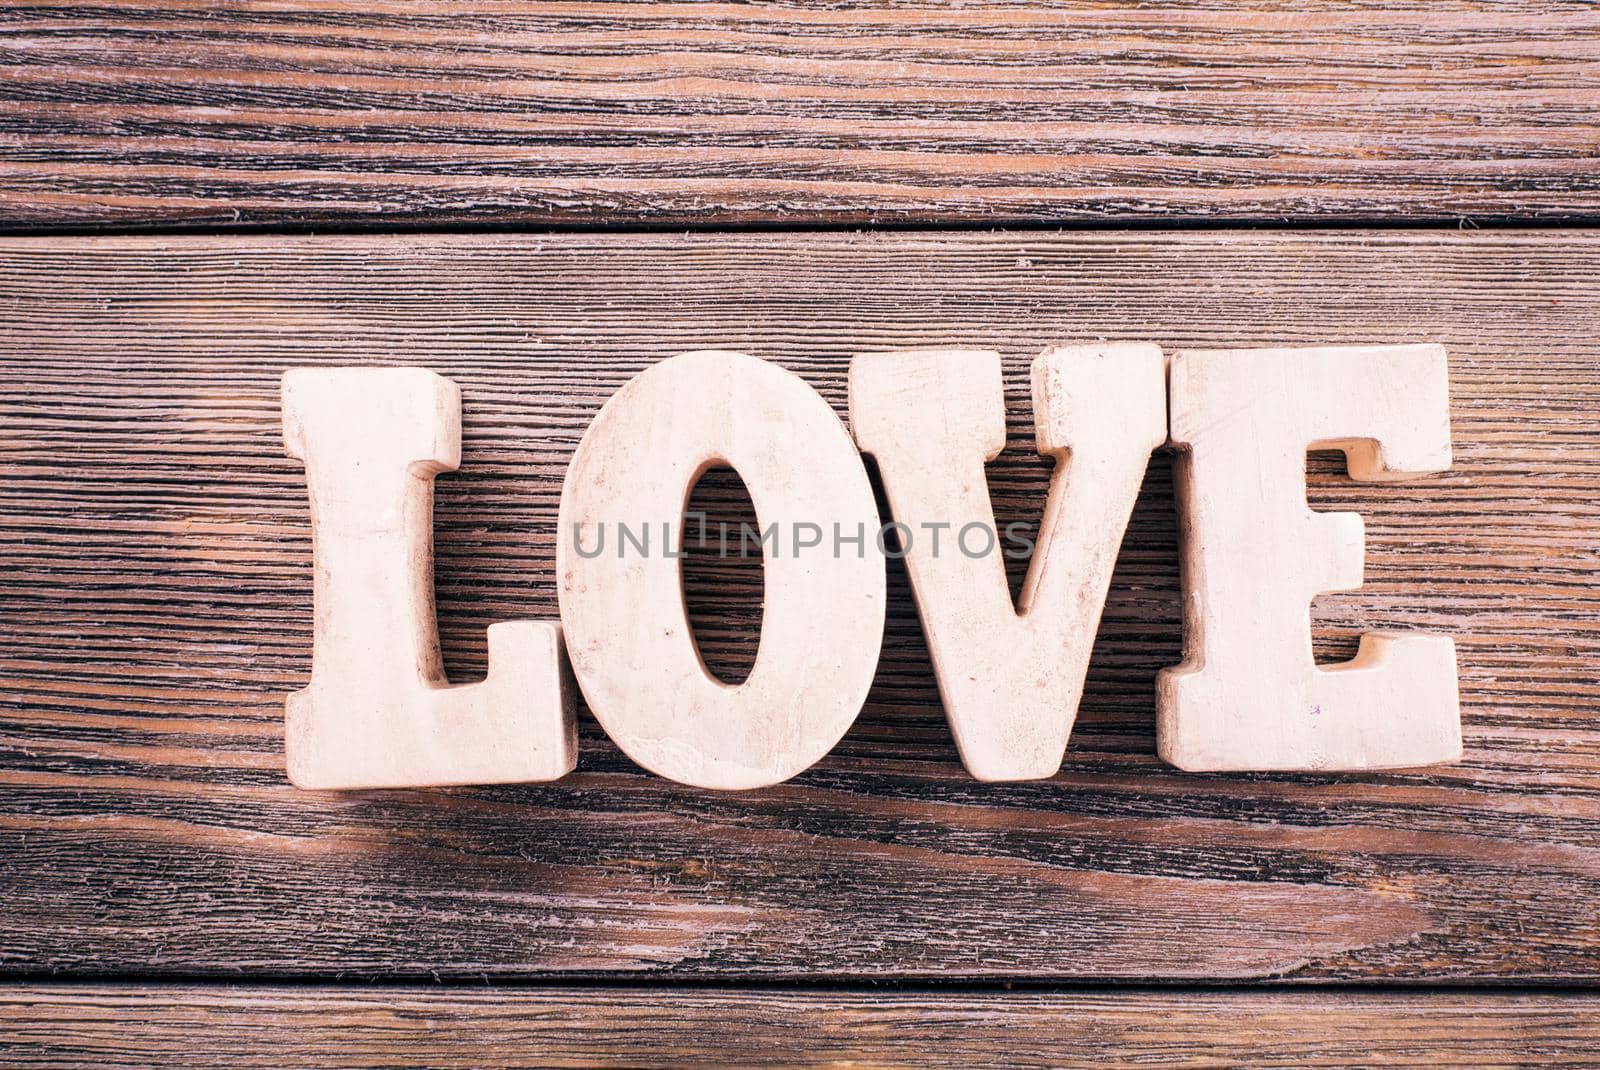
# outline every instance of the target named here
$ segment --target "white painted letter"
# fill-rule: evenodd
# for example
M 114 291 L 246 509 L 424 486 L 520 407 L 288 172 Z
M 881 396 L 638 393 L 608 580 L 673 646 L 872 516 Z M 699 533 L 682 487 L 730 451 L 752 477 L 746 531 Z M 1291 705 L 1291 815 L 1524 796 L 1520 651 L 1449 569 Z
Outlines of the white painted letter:
M 672 780 L 701 787 L 735 789 L 772 785 L 801 772 L 829 751 L 857 716 L 875 673 L 886 611 L 884 558 L 870 544 L 865 553 L 834 554 L 830 539 L 805 549 L 796 529 L 877 531 L 877 511 L 865 470 L 839 419 L 824 399 L 796 376 L 770 363 L 737 353 L 706 351 L 681 355 L 652 366 L 621 388 L 598 413 L 575 453 L 563 486 L 557 546 L 560 606 L 573 669 L 590 707 L 611 738 L 636 762 Z M 707 467 L 732 465 L 748 489 L 762 530 L 777 524 L 777 546 L 764 554 L 765 605 L 757 660 L 744 683 L 733 687 L 711 677 L 700 659 L 685 611 L 679 563 L 659 542 L 644 551 L 615 539 L 617 526 L 671 522 L 677 535 L 688 494 Z M 606 551 L 586 557 L 604 530 Z
M 1013 606 L 1000 551 L 969 557 L 952 537 L 935 545 L 921 536 L 924 524 L 948 523 L 954 533 L 971 524 L 995 525 L 983 465 L 1002 451 L 1006 436 L 1000 358 L 988 351 L 913 351 L 855 357 L 850 370 L 850 413 L 858 445 L 876 458 L 894 518 L 913 530 L 906 560 L 945 707 L 963 762 L 977 779 L 991 781 L 1045 778 L 1058 771 L 1077 711 L 1097 626 L 1122 537 L 1152 451 L 1167 438 L 1163 353 L 1155 345 L 1130 343 L 1050 349 L 1033 363 L 1032 378 L 1038 450 L 1057 462 L 1020 604 Z
M 1307 449 L 1340 449 L 1355 480 L 1397 480 L 1450 467 L 1447 357 L 1439 345 L 1332 348 L 1178 352 L 1173 357 L 1170 380 L 1171 439 L 1181 452 L 1176 472 L 1182 528 L 1186 631 L 1184 663 L 1161 673 L 1158 684 L 1158 750 L 1163 759 L 1185 770 L 1347 770 L 1420 765 L 1459 758 L 1461 748 L 1454 646 L 1448 637 L 1400 633 L 1364 635 L 1356 658 L 1324 670 L 1314 665 L 1308 605 L 1319 592 L 1359 589 L 1362 582 L 1364 527 L 1358 514 L 1312 512 L 1304 496 Z
M 425 369 L 295 369 L 282 376 L 285 447 L 306 465 L 314 549 L 314 642 L 310 686 L 287 697 L 286 748 L 289 778 L 300 788 L 377 788 L 552 780 L 572 770 L 576 748 L 572 693 L 562 673 L 560 629 L 552 623 L 500 622 L 488 628 L 489 676 L 481 683 L 450 688 L 443 673 L 434 608 L 432 565 L 433 477 L 460 464 L 460 394 L 455 384 Z

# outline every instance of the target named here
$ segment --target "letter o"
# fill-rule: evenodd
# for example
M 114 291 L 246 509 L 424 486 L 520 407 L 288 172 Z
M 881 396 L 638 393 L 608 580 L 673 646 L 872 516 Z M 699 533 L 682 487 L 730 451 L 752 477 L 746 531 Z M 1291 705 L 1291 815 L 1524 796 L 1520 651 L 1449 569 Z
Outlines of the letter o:
M 792 555 L 764 552 L 765 601 L 757 659 L 745 682 L 734 687 L 712 677 L 699 656 L 684 606 L 680 561 L 665 554 L 583 557 L 576 552 L 575 531 L 590 533 L 594 526 L 671 520 L 677 533 L 688 497 L 703 471 L 720 463 L 735 468 L 749 491 L 760 525 L 805 523 L 877 526 L 879 519 L 865 469 L 848 434 L 830 405 L 800 378 L 771 363 L 738 352 L 702 351 L 676 356 L 650 367 L 623 386 L 603 407 L 581 440 L 565 476 L 558 520 L 557 561 L 560 612 L 573 671 L 592 712 L 619 747 L 641 766 L 672 780 L 705 788 L 744 789 L 776 784 L 803 771 L 827 753 L 849 728 L 864 702 L 877 667 L 885 615 L 885 567 L 882 555 L 840 556 L 819 549 Z

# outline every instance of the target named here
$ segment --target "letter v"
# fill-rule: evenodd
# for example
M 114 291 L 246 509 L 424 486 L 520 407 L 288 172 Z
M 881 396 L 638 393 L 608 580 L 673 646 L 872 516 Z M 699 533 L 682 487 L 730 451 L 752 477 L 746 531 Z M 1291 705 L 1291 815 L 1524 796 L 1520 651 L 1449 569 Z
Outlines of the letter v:
M 999 354 L 990 351 L 920 350 L 856 356 L 849 371 L 849 410 L 858 447 L 876 458 L 894 519 L 911 529 L 906 562 L 946 711 L 964 764 L 974 777 L 987 781 L 1039 779 L 1058 771 L 1078 708 L 1091 649 L 1116 557 L 1151 452 L 1167 440 L 1165 367 L 1159 346 L 1122 343 L 1049 349 L 1032 363 L 1032 382 L 1038 450 L 1057 462 L 1020 604 L 1013 606 L 997 537 L 990 553 L 975 557 L 964 551 L 957 536 L 968 524 L 995 525 L 983 466 L 1005 447 L 1005 411 Z M 923 525 L 950 525 L 936 547 Z

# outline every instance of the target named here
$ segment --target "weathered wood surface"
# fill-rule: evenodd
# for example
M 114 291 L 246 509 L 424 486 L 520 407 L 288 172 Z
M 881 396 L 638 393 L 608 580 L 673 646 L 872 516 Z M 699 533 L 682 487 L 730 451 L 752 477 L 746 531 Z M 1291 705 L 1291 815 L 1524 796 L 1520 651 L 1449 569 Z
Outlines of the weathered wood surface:
M 967 235 L 960 237 L 804 235 L 10 240 L 0 244 L 0 621 L 1 960 L 8 969 L 159 975 L 523 975 L 668 973 L 697 976 L 1596 980 L 1600 970 L 1600 435 L 1600 232 Z M 440 479 L 437 538 L 441 621 L 453 680 L 481 672 L 487 623 L 555 614 L 553 525 L 564 465 L 592 413 L 625 378 L 665 355 L 712 344 L 775 359 L 807 378 L 843 413 L 847 357 L 871 348 L 940 345 L 999 349 L 1006 361 L 1010 447 L 990 469 L 1000 522 L 1037 520 L 1049 471 L 1032 455 L 1026 367 L 1045 345 L 1100 337 L 1200 346 L 1431 341 L 1451 350 L 1456 468 L 1416 484 L 1356 485 L 1314 459 L 1312 505 L 1357 508 L 1368 518 L 1368 588 L 1316 602 L 1318 643 L 1347 657 L 1365 627 L 1427 628 L 1454 634 L 1459 647 L 1466 758 L 1458 767 L 1345 776 L 1181 775 L 1154 757 L 1153 676 L 1181 654 L 1170 465 L 1158 457 L 1129 527 L 1064 771 L 1047 783 L 980 785 L 957 764 L 902 569 L 893 571 L 884 659 L 864 716 L 830 757 L 792 783 L 748 794 L 708 794 L 640 773 L 586 721 L 578 773 L 553 785 L 338 795 L 293 791 L 283 778 L 282 698 L 308 678 L 311 580 L 304 474 L 282 448 L 276 382 L 286 366 L 362 362 L 427 364 L 464 388 L 464 468 Z M 755 567 L 711 561 L 694 573 L 701 643 L 734 663 L 753 649 Z
M 651 4 L 389 0 L 273 0 L 79 3 L 39 0 L 0 9 L 0 225 L 11 227 L 265 223 L 395 225 L 547 223 L 1195 219 L 1593 218 L 1600 211 L 1600 9 L 1560 0 L 1391 0 L 1387 2 L 1085 2 Z
M 0 988 L 0 1057 L 17 1070 L 82 1067 L 287 1067 L 589 1068 L 594 1067 L 792 1068 L 826 1066 L 969 1067 L 1155 1066 L 1172 1068 L 1600 1066 L 1600 995 L 1542 993 L 1201 992 L 935 993 L 697 989 L 572 989 L 26 985 Z

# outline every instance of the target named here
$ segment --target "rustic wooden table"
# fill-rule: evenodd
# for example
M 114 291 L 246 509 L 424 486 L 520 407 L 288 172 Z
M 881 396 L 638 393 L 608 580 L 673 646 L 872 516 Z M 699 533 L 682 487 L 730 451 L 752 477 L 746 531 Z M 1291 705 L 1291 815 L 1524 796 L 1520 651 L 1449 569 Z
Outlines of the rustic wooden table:
M 556 1066 L 1584 1064 L 1600 1058 L 1600 228 L 1600 69 L 1600 8 L 1562 2 L 665 4 L 307 0 L 40 3 L 0 7 L 0 623 L 0 1062 L 8 1066 Z M 1119 560 L 1066 766 L 1049 782 L 980 785 L 957 762 L 903 570 L 892 564 L 884 656 L 867 710 L 829 759 L 782 787 L 730 795 L 690 789 L 641 772 L 584 717 L 578 772 L 549 785 L 343 794 L 295 791 L 283 777 L 282 700 L 309 675 L 311 570 L 304 476 L 282 449 L 276 380 L 289 366 L 423 363 L 464 388 L 464 466 L 439 484 L 437 581 L 446 660 L 456 679 L 482 673 L 487 623 L 554 617 L 554 518 L 565 462 L 603 399 L 644 365 L 689 348 L 730 347 L 780 362 L 844 411 L 844 366 L 866 348 L 965 344 L 1005 355 L 1011 443 L 989 470 L 999 522 L 1037 523 L 1049 469 L 1033 452 L 1026 363 L 1048 343 L 1106 338 L 1205 346 L 1436 341 L 1450 348 L 1455 469 L 1434 481 L 1355 485 L 1324 455 L 1308 463 L 1312 507 L 1358 509 L 1368 520 L 1367 587 L 1313 605 L 1320 652 L 1348 657 L 1358 633 L 1387 625 L 1452 633 L 1459 649 L 1466 760 L 1429 770 L 1316 776 L 1179 774 L 1154 757 L 1153 675 L 1180 658 L 1178 564 L 1169 457 L 1153 463 Z M 735 676 L 754 659 L 761 584 L 758 564 L 691 558 L 687 597 L 709 663 Z M 695 493 L 716 516 L 749 511 L 737 481 L 719 474 Z

